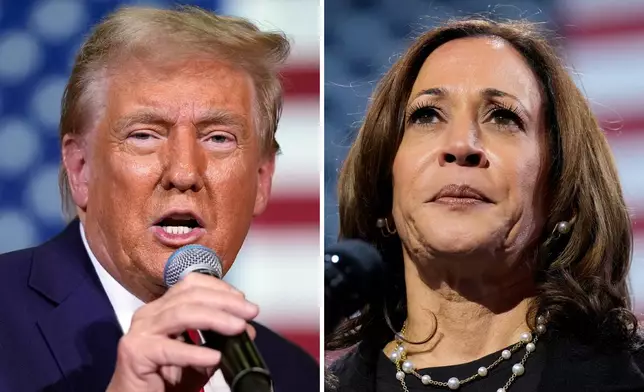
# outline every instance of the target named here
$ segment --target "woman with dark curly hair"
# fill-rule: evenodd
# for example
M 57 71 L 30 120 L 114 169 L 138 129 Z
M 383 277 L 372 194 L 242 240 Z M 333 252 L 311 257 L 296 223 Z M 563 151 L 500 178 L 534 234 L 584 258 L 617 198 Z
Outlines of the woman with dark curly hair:
M 449 22 L 420 36 L 379 83 L 358 136 L 341 171 L 339 186 L 340 238 L 360 238 L 378 247 L 390 271 L 380 299 L 370 302 L 357 316 L 346 321 L 326 342 L 327 350 L 346 349 L 350 350 L 328 368 L 327 388 L 336 391 L 421 391 L 444 390 L 518 392 L 579 391 L 644 391 L 644 359 L 638 322 L 631 310 L 627 278 L 631 259 L 632 227 L 609 145 L 587 103 L 546 38 L 529 23 L 465 20 Z

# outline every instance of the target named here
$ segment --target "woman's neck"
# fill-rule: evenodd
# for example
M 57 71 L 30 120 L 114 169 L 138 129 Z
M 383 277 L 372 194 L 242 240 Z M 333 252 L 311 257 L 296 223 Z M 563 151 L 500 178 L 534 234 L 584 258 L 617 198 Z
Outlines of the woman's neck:
M 433 337 L 426 343 L 419 345 L 407 345 L 407 350 L 417 368 L 453 365 L 472 361 L 502 349 L 518 341 L 521 333 L 529 330 L 526 324 L 526 316 L 531 299 L 534 294 L 534 285 L 529 271 L 518 270 L 510 271 L 504 276 L 496 274 L 483 279 L 483 274 L 473 277 L 462 277 L 442 272 L 437 268 L 430 271 L 424 265 L 422 275 L 414 262 L 406 261 L 405 274 L 407 293 L 407 324 L 405 338 L 411 341 L 423 341 L 432 333 Z

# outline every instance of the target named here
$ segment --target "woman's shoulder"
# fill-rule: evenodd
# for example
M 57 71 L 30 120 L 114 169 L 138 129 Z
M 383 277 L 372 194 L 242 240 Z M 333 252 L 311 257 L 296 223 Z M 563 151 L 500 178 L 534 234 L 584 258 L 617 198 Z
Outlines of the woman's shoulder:
M 633 355 L 634 361 L 635 363 L 639 368 L 642 372 L 644 375 L 644 344 L 642 344 L 634 350 Z
M 573 338 L 554 339 L 548 346 L 547 362 L 543 372 L 541 390 L 546 391 L 558 391 L 573 387 L 577 390 L 603 390 L 602 385 L 608 390 L 616 385 L 620 386 L 620 391 L 644 391 L 644 346 L 640 345 L 618 348 L 581 342 Z

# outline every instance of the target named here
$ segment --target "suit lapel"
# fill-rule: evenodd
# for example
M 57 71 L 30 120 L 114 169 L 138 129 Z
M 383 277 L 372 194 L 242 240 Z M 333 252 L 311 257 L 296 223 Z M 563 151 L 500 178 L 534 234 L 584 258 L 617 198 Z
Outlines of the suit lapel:
M 81 239 L 78 221 L 74 221 L 58 237 L 37 249 L 35 253 L 29 283 L 32 288 L 53 303 L 51 310 L 38 316 L 38 326 L 64 377 L 65 391 L 104 391 L 109 382 L 115 366 L 117 345 L 122 333 L 112 307 L 92 266 Z

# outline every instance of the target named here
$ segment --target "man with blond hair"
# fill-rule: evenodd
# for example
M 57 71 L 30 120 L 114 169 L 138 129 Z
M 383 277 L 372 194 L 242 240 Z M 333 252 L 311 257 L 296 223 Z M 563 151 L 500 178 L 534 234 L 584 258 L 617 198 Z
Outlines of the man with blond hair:
M 249 331 L 269 367 L 276 392 L 318 390 L 318 365 L 309 355 L 254 321 L 260 309 L 223 280 L 193 273 L 168 290 L 162 281 L 165 262 L 176 249 L 188 244 L 200 244 L 214 250 L 220 257 L 224 273 L 229 270 L 248 233 L 252 218 L 263 212 L 269 198 L 278 144 L 274 138 L 283 102 L 278 70 L 289 54 L 289 42 L 279 33 L 263 32 L 242 18 L 219 16 L 193 7 L 172 10 L 129 8 L 119 10 L 99 24 L 80 50 L 63 98 L 60 128 L 62 161 L 60 183 L 64 211 L 70 222 L 60 235 L 40 246 L 0 256 L 0 292 L 5 303 L 0 318 L 0 391 L 82 391 L 139 392 L 162 391 L 229 391 L 219 369 L 221 353 L 180 340 L 180 330 L 205 329 L 229 336 Z

